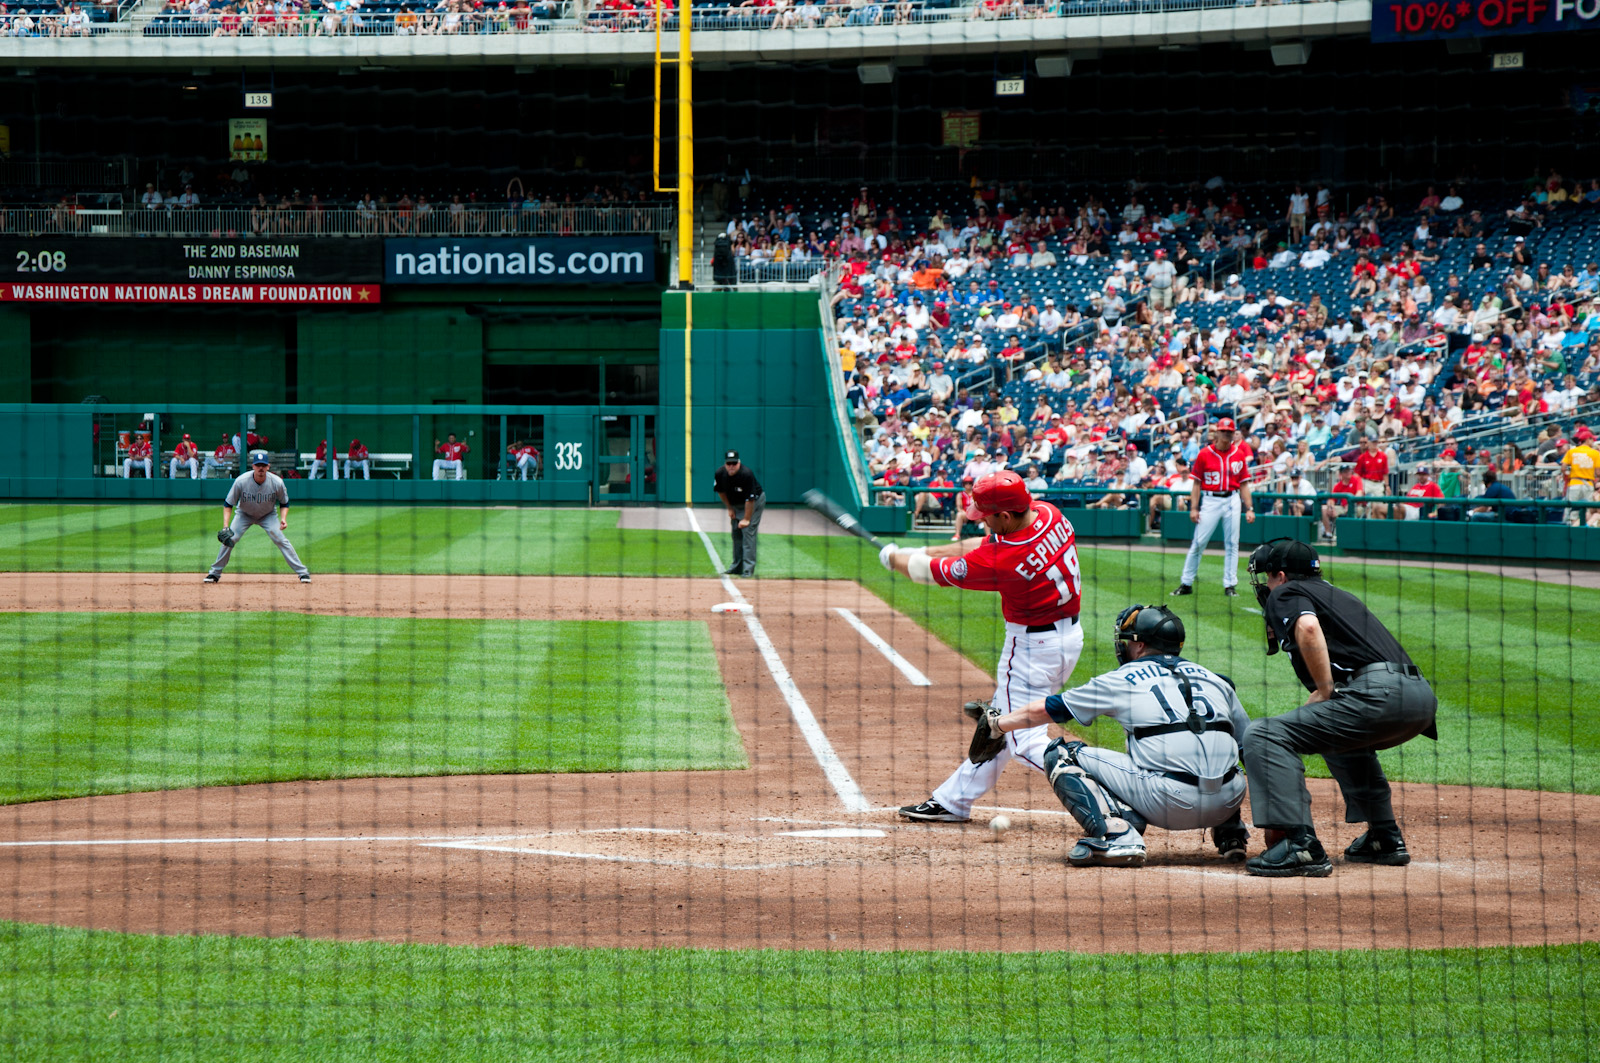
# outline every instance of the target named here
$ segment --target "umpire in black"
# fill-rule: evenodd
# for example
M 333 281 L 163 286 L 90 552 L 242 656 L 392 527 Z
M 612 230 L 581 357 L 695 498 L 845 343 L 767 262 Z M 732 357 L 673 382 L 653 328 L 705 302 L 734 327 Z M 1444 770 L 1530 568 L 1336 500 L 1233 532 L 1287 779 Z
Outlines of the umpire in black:
M 1325 877 L 1333 865 L 1314 833 L 1301 754 L 1322 754 L 1344 797 L 1347 823 L 1365 822 L 1369 828 L 1345 850 L 1345 861 L 1402 866 L 1411 860 L 1394 816 L 1390 786 L 1376 754 L 1422 734 L 1435 739 L 1436 696 L 1403 647 L 1357 597 L 1323 580 L 1318 553 L 1307 543 L 1281 537 L 1256 548 L 1249 560 L 1249 573 L 1268 626 L 1268 653 L 1287 650 L 1296 674 L 1311 696 L 1299 709 L 1250 723 L 1242 743 L 1253 822 L 1268 833 L 1269 849 L 1247 862 L 1246 871 L 1256 875 Z
M 739 576 L 754 576 L 757 558 L 757 538 L 765 502 L 764 491 L 752 471 L 742 464 L 736 450 L 727 450 L 724 464 L 715 474 L 715 490 L 727 510 L 731 525 L 733 551 L 731 564 L 725 574 Z

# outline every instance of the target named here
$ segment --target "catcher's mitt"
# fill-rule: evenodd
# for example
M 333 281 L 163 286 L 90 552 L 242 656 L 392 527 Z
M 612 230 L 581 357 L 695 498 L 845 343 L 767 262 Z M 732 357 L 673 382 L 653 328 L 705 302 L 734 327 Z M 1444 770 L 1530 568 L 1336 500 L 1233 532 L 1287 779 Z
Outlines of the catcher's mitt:
M 993 759 L 1005 746 L 1005 735 L 997 729 L 996 722 L 1004 713 L 985 701 L 970 701 L 963 706 L 963 712 L 978 724 L 969 745 L 968 758 L 974 765 L 981 765 Z
M 231 547 L 235 541 L 235 537 L 230 528 L 224 528 L 218 532 L 216 538 L 225 546 Z

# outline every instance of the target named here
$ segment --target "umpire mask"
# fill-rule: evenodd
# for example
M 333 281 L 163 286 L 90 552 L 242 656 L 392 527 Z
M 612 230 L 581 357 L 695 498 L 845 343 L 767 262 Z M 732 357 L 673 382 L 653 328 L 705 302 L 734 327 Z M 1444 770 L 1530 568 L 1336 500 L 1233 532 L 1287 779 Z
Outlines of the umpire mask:
M 1320 559 L 1316 550 L 1308 544 L 1292 538 L 1280 537 L 1257 546 L 1249 556 L 1248 567 L 1252 588 L 1264 613 L 1270 591 L 1268 582 L 1274 574 L 1281 571 L 1288 579 L 1321 578 Z

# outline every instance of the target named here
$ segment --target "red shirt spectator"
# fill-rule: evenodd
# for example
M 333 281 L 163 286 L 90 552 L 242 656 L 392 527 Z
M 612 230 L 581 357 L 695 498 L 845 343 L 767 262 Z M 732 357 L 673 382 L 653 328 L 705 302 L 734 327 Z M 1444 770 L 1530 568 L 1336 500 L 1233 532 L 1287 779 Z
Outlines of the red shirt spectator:
M 1381 483 L 1386 480 L 1389 470 L 1389 462 L 1385 453 L 1375 447 L 1369 450 L 1363 450 L 1356 458 L 1354 464 L 1356 471 L 1364 481 Z

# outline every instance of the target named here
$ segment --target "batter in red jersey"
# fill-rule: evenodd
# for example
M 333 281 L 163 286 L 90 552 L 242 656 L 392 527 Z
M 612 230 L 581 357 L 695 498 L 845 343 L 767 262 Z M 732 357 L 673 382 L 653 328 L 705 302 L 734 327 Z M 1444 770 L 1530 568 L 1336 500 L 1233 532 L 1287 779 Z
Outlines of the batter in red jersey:
M 1202 555 L 1220 521 L 1224 525 L 1224 595 L 1236 596 L 1240 514 L 1251 524 L 1255 519 L 1250 494 L 1252 452 L 1243 442 L 1235 443 L 1235 424 L 1231 418 L 1222 418 L 1214 426 L 1211 442 L 1198 453 L 1191 467 L 1193 479 L 1189 508 L 1195 531 L 1185 562 L 1180 586 L 1171 593 L 1175 596 L 1192 594 Z
M 1052 504 L 1034 501 L 1018 474 L 1007 471 L 983 477 L 973 487 L 963 517 L 983 524 L 990 534 L 956 543 L 904 551 L 892 543 L 879 554 L 884 567 L 921 583 L 962 589 L 1000 592 L 1006 630 L 991 704 L 1008 713 L 1064 688 L 1081 654 L 1084 640 L 1078 621 L 1081 604 L 1079 567 L 1073 527 Z M 977 766 L 967 759 L 926 801 L 899 809 L 909 819 L 954 822 L 968 821 L 974 801 L 994 786 L 1004 765 L 1014 756 L 1043 773 L 1048 724 L 1007 733 L 1007 744 L 994 759 Z

